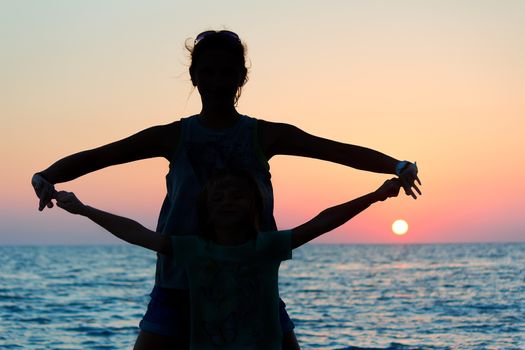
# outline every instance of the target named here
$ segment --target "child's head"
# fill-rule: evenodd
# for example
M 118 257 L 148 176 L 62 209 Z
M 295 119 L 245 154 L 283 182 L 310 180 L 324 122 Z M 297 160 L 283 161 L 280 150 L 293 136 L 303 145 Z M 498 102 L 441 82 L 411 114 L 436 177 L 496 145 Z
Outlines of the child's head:
M 219 89 L 222 98 L 233 101 L 236 104 L 241 94 L 242 88 L 247 81 L 247 72 L 245 55 L 246 49 L 237 34 L 230 31 L 223 30 L 221 31 L 206 31 L 199 34 L 192 45 L 187 44 L 186 47 L 191 56 L 191 64 L 189 68 L 192 84 L 198 88 L 201 95 L 206 98 L 208 94 L 216 93 Z
M 199 221 L 201 224 L 201 234 L 206 239 L 218 241 L 217 232 L 221 232 L 226 231 L 238 234 L 237 240 L 247 241 L 255 235 L 259 229 L 259 225 L 262 208 L 262 197 L 258 185 L 251 175 L 247 171 L 240 169 L 223 169 L 214 174 L 210 179 L 201 193 L 198 200 L 198 207 Z

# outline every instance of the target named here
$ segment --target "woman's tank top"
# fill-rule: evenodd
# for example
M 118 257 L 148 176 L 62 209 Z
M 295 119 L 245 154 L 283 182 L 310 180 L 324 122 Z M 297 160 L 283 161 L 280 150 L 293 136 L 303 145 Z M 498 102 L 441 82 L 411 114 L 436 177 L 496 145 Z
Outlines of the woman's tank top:
M 277 229 L 273 215 L 273 192 L 268 164 L 260 148 L 257 133 L 257 119 L 246 116 L 241 116 L 234 125 L 226 129 L 216 130 L 207 128 L 201 125 L 197 115 L 181 119 L 181 128 L 179 144 L 173 158 L 170 163 L 170 169 L 166 176 L 167 194 L 162 205 L 157 226 L 157 232 L 169 235 L 191 235 L 198 234 L 199 226 L 197 218 L 196 202 L 199 194 L 210 176 L 215 170 L 230 167 L 242 168 L 250 172 L 259 185 L 263 199 L 263 209 L 261 227 L 261 231 L 272 231 Z M 157 254 L 156 285 L 161 287 L 183 289 L 188 288 L 186 277 L 182 267 L 174 263 L 170 257 L 162 254 Z

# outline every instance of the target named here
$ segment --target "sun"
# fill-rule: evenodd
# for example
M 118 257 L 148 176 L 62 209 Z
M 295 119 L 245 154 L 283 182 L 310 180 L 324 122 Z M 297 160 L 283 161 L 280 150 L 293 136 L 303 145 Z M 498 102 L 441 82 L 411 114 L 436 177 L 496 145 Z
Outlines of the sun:
M 407 233 L 408 229 L 408 224 L 405 220 L 401 219 L 397 219 L 399 220 L 394 221 L 392 225 L 392 230 L 394 234 L 399 235 L 403 235 Z

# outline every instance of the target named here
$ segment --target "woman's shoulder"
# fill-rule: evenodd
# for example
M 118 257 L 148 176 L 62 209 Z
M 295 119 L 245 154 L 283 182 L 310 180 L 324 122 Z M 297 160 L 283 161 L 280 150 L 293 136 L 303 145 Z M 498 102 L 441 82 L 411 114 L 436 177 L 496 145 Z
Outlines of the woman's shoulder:
M 280 122 L 270 121 L 263 119 L 256 119 L 257 123 L 258 129 L 272 132 L 273 133 L 279 132 L 287 129 L 295 127 L 294 125 L 286 123 Z
M 183 118 L 181 118 L 181 119 L 170 122 L 170 123 L 159 125 L 157 126 L 160 128 L 164 131 L 173 130 L 179 128 L 180 128 L 181 123 Z
M 277 122 L 268 121 L 263 119 L 257 119 L 257 132 L 259 140 L 260 145 L 264 154 L 266 155 L 267 159 L 270 159 L 275 153 L 274 149 L 277 142 L 281 139 L 283 134 L 291 125 L 283 123 Z
M 154 134 L 158 137 L 163 140 L 173 140 L 173 137 L 177 137 L 180 132 L 181 124 L 181 120 L 177 120 L 167 124 L 163 124 L 154 126 L 149 129 L 154 130 Z
M 157 136 L 163 139 L 166 137 L 172 142 L 174 137 L 176 138 L 179 136 L 182 125 L 185 121 L 192 117 L 183 117 L 183 118 L 176 120 L 166 124 L 160 124 L 152 127 L 152 129 L 155 129 Z
M 142 130 L 142 132 L 147 132 L 156 136 L 157 137 L 161 136 L 164 134 L 170 133 L 170 134 L 174 131 L 180 128 L 181 120 L 177 120 L 166 124 L 159 124 L 148 127 L 147 128 Z
M 157 148 L 162 149 L 163 156 L 168 160 L 172 159 L 175 147 L 178 143 L 180 136 L 181 124 L 181 120 L 177 120 L 166 124 L 155 125 L 143 131 L 147 133 L 150 144 Z

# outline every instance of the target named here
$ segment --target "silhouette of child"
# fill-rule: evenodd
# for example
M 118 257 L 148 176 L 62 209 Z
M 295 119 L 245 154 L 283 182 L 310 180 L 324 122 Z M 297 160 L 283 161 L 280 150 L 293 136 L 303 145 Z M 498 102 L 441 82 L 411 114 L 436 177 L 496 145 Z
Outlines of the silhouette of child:
M 247 172 L 240 170 L 223 170 L 210 179 L 200 197 L 199 210 L 201 226 L 200 235 L 166 235 L 149 230 L 133 220 L 105 212 L 83 204 L 73 193 L 61 191 L 56 194 L 57 205 L 69 212 L 87 217 L 121 239 L 171 257 L 183 266 L 188 276 L 191 305 L 191 332 L 190 349 L 259 349 L 269 350 L 282 348 L 282 334 L 279 317 L 278 271 L 280 262 L 291 258 L 291 250 L 343 224 L 376 202 L 397 196 L 401 183 L 396 179 L 388 180 L 375 191 L 353 200 L 327 209 L 306 223 L 287 231 L 259 232 L 259 224 L 262 213 L 262 196 L 254 179 Z

